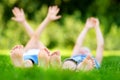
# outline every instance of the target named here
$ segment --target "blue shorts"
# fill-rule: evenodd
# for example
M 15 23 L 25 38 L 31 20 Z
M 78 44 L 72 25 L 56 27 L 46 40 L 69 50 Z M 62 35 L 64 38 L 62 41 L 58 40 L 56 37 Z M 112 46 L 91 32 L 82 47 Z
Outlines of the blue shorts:
M 38 54 L 40 50 L 36 49 L 32 49 L 30 50 L 26 52 L 25 52 L 23 56 L 24 60 L 30 60 L 34 63 L 32 64 L 38 64 Z
M 88 55 L 75 55 L 77 56 L 73 56 L 70 58 L 66 60 L 71 60 L 75 62 L 77 64 L 78 64 L 84 60 L 87 56 Z M 96 69 L 100 68 L 100 65 L 97 60 L 93 57 L 91 58 L 94 60 L 95 64 L 95 68 L 98 68 Z
M 36 55 L 25 55 L 24 58 L 24 60 L 31 60 L 33 64 L 38 64 L 38 56 Z

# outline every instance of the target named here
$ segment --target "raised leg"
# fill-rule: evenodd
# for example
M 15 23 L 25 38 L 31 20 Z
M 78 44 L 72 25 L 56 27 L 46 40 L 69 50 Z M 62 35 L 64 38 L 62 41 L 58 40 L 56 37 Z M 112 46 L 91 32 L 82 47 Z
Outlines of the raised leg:
M 11 50 L 11 54 L 10 55 L 13 65 L 17 67 L 32 67 L 33 65 L 32 61 L 28 60 L 25 60 L 24 62 L 23 56 L 24 50 L 22 45 L 18 45 L 16 46 Z
M 61 65 L 61 60 L 60 51 L 57 51 L 53 52 L 50 56 L 50 66 L 54 68 L 57 67 L 55 68 L 59 68 Z
M 29 68 L 29 67 L 33 67 L 33 64 L 31 60 L 25 60 L 24 63 L 24 67 Z
M 30 40 L 29 40 L 24 49 L 26 50 L 24 51 L 28 51 L 30 49 L 41 49 L 46 48 L 39 40 L 39 38 L 35 35 L 34 34 Z
M 95 66 L 94 60 L 89 56 L 87 56 L 82 62 L 78 64 L 76 69 L 77 71 L 81 70 L 85 71 L 92 70 Z
M 15 65 L 17 67 L 23 67 L 24 65 L 23 55 L 24 51 L 23 50 L 23 46 L 19 45 L 15 46 L 11 51 L 11 54 L 10 55 L 13 65 Z
M 67 60 L 69 61 L 65 61 L 62 65 L 62 68 L 65 69 L 71 70 L 75 70 L 77 65 L 76 64 L 76 63 L 70 60 Z
M 50 59 L 48 52 L 43 49 L 41 49 L 38 55 L 38 66 L 44 68 L 48 68 L 49 66 L 49 57 Z

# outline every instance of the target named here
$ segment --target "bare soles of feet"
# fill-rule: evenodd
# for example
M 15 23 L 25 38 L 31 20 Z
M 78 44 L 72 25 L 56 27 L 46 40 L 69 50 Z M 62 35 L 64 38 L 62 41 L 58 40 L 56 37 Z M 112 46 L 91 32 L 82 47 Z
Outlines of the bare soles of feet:
M 23 67 L 24 66 L 23 55 L 23 46 L 19 45 L 15 46 L 11 51 L 11 52 L 10 56 L 13 64 L 17 67 Z
M 59 68 L 61 65 L 61 59 L 60 52 L 58 51 L 53 52 L 50 56 L 50 66 L 54 68 Z
M 78 64 L 76 70 L 78 71 L 82 70 L 83 71 L 88 71 L 93 69 L 94 68 L 94 64 L 95 64 L 93 59 L 89 56 L 87 56 L 82 62 Z
M 94 68 L 95 64 L 93 59 L 89 56 L 87 56 L 82 62 L 77 65 L 76 64 L 74 61 L 68 60 L 63 63 L 62 68 L 65 69 L 72 70 L 81 71 L 79 70 L 84 71 L 92 70 Z
M 33 64 L 31 60 L 25 60 L 24 63 L 24 67 L 28 68 L 33 67 Z
M 70 60 L 67 60 L 69 61 L 65 61 L 62 65 L 62 68 L 65 69 L 71 70 L 75 70 L 77 65 L 76 64 L 76 63 Z
M 47 52 L 43 49 L 43 51 L 42 49 L 38 55 L 38 66 L 44 68 L 48 68 L 49 66 L 49 56 Z

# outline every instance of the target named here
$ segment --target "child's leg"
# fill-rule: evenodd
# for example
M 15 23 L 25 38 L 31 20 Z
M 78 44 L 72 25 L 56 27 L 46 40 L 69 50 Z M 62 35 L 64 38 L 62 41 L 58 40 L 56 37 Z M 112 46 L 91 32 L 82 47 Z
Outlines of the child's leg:
M 36 37 L 35 33 L 30 40 L 28 42 L 25 47 L 25 51 L 29 50 L 30 49 L 42 49 L 46 47 L 39 41 L 39 39 L 37 35 Z
M 78 64 L 76 69 L 77 71 L 82 70 L 86 71 L 91 70 L 95 67 L 95 64 L 93 59 L 89 56 L 87 56 L 82 62 Z
M 10 56 L 13 63 L 16 67 L 23 67 L 24 66 L 23 62 L 24 64 L 23 55 L 24 51 L 23 50 L 23 46 L 19 45 L 21 46 L 17 45 L 19 46 L 15 46 L 11 51 L 11 55 Z
M 24 67 L 33 67 L 33 64 L 31 60 L 25 60 L 24 63 Z
M 43 67 L 48 67 L 49 61 L 49 57 L 46 51 L 47 50 L 42 50 L 47 48 L 39 41 L 39 36 L 40 34 L 35 32 L 32 36 L 30 40 L 28 42 L 24 49 L 26 51 L 28 51 L 30 49 L 39 49 L 40 51 L 40 53 L 38 53 L 38 66 Z
M 60 51 L 57 51 L 53 52 L 50 56 L 50 66 L 54 68 L 57 67 L 58 69 L 61 65 L 61 60 Z
M 77 65 L 74 61 L 69 60 L 64 62 L 63 61 L 62 67 L 63 69 L 74 70 L 75 70 Z
M 29 59 L 29 61 L 24 61 L 23 58 L 23 52 L 24 54 L 23 46 L 22 45 L 18 45 L 14 47 L 11 51 L 11 55 L 10 56 L 13 64 L 17 67 L 32 67 L 33 64 L 32 63 Z
M 41 49 L 38 55 L 38 65 L 39 67 L 48 68 L 49 66 L 49 58 L 50 58 L 49 54 L 46 50 L 42 49 Z

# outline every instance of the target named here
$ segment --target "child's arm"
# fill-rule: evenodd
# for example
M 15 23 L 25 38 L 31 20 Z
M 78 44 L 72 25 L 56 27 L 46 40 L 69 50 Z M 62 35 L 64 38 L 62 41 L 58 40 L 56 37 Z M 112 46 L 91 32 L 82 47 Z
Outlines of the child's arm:
M 38 37 L 49 22 L 50 22 L 58 19 L 62 17 L 59 15 L 57 15 L 60 9 L 56 6 L 50 6 L 48 10 L 47 16 L 46 17 L 42 23 L 41 23 L 36 31 L 36 34 L 38 34 Z
M 104 49 L 104 39 L 101 32 L 99 25 L 99 20 L 97 19 L 95 19 L 95 28 L 97 41 L 97 45 L 96 56 L 97 61 L 100 63 L 102 62 L 103 53 Z
M 91 21 L 89 17 L 86 22 L 85 26 L 81 33 L 80 33 L 78 37 L 75 45 L 73 51 L 72 55 L 74 55 L 78 53 L 79 53 L 79 51 L 82 46 L 84 40 L 89 29 L 93 27 L 93 23 Z
M 18 22 L 24 26 L 29 36 L 31 37 L 33 33 L 33 31 L 31 27 L 27 22 L 25 18 L 24 12 L 23 9 L 20 9 L 16 7 L 13 9 L 12 10 L 12 11 L 14 15 L 14 17 L 12 17 L 12 19 Z

